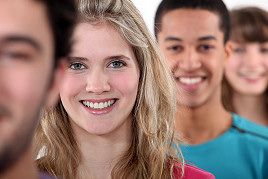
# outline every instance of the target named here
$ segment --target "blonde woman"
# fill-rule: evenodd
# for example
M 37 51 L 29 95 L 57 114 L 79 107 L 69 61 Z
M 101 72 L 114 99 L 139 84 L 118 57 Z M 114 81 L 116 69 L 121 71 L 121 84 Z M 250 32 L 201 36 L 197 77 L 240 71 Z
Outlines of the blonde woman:
M 212 175 L 196 168 L 185 165 L 177 155 L 177 150 L 172 144 L 176 144 L 180 141 L 174 131 L 174 114 L 176 106 L 176 100 L 172 77 L 165 64 L 154 41 L 148 31 L 139 13 L 130 0 L 101 1 L 97 0 L 82 0 L 78 3 L 80 15 L 74 34 L 75 44 L 69 59 L 69 63 L 66 67 L 66 72 L 60 92 L 60 101 L 57 108 L 45 110 L 36 135 L 36 153 L 42 150 L 43 155 L 37 162 L 40 169 L 62 178 L 148 178 L 178 178 L 184 176 L 184 178 L 195 177 L 214 177 Z

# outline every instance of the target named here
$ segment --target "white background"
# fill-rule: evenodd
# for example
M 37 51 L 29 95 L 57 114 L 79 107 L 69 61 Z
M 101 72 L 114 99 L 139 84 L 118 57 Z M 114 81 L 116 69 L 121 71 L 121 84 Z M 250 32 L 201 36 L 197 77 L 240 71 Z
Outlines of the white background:
M 132 0 L 136 6 L 140 11 L 151 32 L 153 33 L 153 25 L 155 13 L 158 6 L 161 1 L 162 0 Z M 268 11 L 268 0 L 223 0 L 225 3 L 228 9 L 231 9 L 240 7 L 251 6 L 255 6 L 259 7 Z

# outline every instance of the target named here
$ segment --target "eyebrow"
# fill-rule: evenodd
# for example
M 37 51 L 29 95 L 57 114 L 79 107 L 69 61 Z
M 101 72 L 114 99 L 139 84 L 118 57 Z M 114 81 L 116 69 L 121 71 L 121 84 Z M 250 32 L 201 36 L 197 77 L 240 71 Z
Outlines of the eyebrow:
M 174 37 L 167 37 L 167 39 L 166 37 L 164 41 L 166 42 L 169 41 L 177 41 L 181 42 L 184 41 L 180 38 Z
M 211 40 L 215 40 L 216 41 L 217 40 L 216 37 L 212 36 L 206 36 L 199 38 L 198 41 L 204 41 Z
M 214 40 L 216 41 L 217 40 L 216 37 L 212 36 L 206 36 L 198 38 L 198 41 L 201 41 Z M 182 42 L 183 40 L 182 39 L 177 37 L 171 37 L 173 36 L 165 38 L 164 42 L 165 41 L 166 42 L 171 41 L 175 41 Z
M 104 59 L 109 60 L 118 60 L 125 59 L 130 60 L 130 58 L 123 55 L 116 55 L 114 56 L 109 56 Z
M 87 61 L 87 58 L 81 57 L 76 57 L 70 56 L 66 58 L 69 60 L 67 61 Z
M 35 40 L 30 37 L 26 36 L 12 35 L 8 36 L 7 36 L 1 39 L 0 42 L 1 44 L 10 43 L 24 43 L 28 44 L 33 47 L 33 48 L 39 52 L 42 50 L 42 49 L 39 43 Z
M 104 59 L 107 60 L 118 60 L 125 59 L 130 60 L 130 58 L 123 55 L 116 55 L 114 56 L 109 56 Z M 72 57 L 74 56 L 69 56 L 68 59 L 70 61 L 87 61 L 88 59 L 84 57 L 74 57 L 76 56 Z

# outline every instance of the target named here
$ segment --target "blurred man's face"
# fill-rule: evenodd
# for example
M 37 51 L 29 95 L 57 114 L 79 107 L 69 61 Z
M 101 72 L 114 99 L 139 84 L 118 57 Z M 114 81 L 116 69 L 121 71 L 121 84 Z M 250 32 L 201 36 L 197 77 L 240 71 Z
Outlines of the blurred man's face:
M 219 19 L 218 15 L 206 10 L 196 9 L 180 9 L 178 10 L 170 11 L 164 15 L 162 19 L 161 30 L 157 36 L 160 48 L 166 57 L 168 64 L 173 73 L 176 83 L 178 94 L 177 103 L 182 106 L 193 108 L 201 107 L 205 104 L 215 104 L 220 102 L 220 86 L 223 74 L 224 64 L 228 55 L 228 46 L 224 44 L 224 33 L 220 30 Z
M 0 2 L 0 173 L 2 172 L 18 159 L 29 147 L 38 118 L 39 112 L 42 105 L 47 100 L 46 95 L 50 88 L 51 74 L 54 63 L 53 59 L 54 55 L 54 47 L 52 33 L 47 17 L 45 6 L 41 2 L 30 0 L 5 0 Z

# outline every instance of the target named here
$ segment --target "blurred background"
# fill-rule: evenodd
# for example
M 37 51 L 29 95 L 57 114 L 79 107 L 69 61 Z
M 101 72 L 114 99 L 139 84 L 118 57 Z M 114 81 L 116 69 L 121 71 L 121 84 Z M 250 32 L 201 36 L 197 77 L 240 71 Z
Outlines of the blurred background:
M 140 11 L 151 32 L 152 34 L 153 32 L 153 27 L 154 17 L 156 9 L 161 1 L 162 0 L 132 0 L 136 6 Z M 256 6 L 266 10 L 267 12 L 268 10 L 268 0 L 223 0 L 225 3 L 228 9 L 250 6 Z

